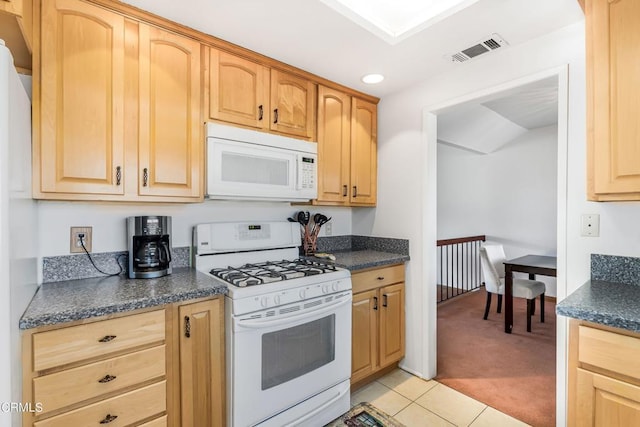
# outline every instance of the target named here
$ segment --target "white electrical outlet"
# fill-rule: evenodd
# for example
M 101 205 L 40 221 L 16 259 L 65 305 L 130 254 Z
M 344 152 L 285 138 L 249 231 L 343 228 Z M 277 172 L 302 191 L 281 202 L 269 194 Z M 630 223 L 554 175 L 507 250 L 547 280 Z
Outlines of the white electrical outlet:
M 588 237 L 599 237 L 599 214 L 583 214 L 581 220 L 581 236 Z
M 332 224 L 331 222 L 327 222 L 324 227 L 325 231 L 325 235 L 327 236 L 331 236 L 332 234 Z

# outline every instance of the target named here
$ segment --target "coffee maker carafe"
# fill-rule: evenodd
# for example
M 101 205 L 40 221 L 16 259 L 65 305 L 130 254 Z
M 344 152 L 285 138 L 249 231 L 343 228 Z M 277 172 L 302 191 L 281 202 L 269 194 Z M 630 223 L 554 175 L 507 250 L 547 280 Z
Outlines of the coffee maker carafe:
M 129 278 L 151 278 L 160 277 L 171 273 L 171 216 L 136 216 L 127 218 L 127 229 L 129 253 Z

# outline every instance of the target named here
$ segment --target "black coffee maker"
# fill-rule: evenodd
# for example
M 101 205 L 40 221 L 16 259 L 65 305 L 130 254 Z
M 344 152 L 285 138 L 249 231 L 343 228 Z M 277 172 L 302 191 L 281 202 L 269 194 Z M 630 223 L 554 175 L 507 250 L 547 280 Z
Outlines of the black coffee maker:
M 171 273 L 171 216 L 136 216 L 127 218 L 127 230 L 129 254 L 129 278 L 151 278 L 160 277 Z

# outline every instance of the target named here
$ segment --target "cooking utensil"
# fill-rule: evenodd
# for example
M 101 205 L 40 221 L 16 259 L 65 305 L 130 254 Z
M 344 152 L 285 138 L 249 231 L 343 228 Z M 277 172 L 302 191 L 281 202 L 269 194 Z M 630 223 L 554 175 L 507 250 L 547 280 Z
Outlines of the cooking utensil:
M 290 218 L 287 218 L 288 221 L 293 223 L 297 223 L 298 221 L 296 219 L 292 218 L 288 217 Z

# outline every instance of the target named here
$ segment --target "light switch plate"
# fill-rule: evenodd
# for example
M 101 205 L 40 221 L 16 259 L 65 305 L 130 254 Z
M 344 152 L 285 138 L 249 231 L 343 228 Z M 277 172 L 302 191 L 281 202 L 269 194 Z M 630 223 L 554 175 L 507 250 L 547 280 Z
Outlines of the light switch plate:
M 581 236 L 588 237 L 599 237 L 599 214 L 583 214 L 581 221 Z

